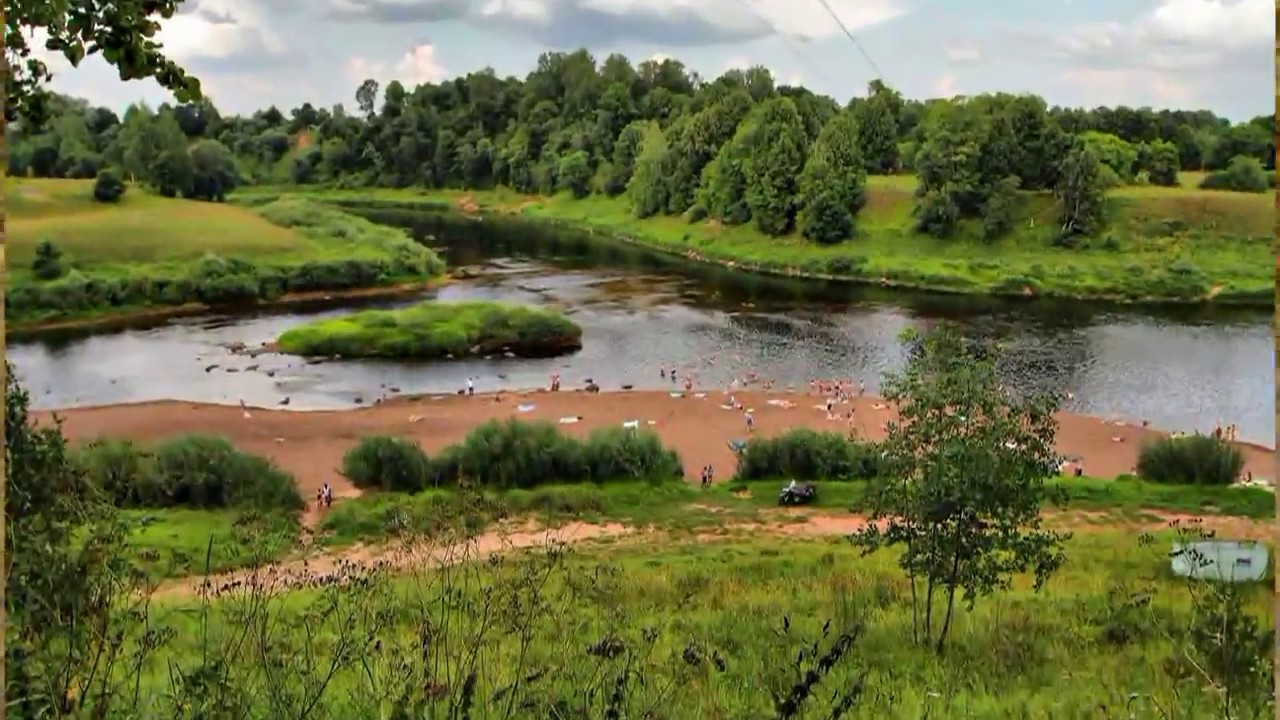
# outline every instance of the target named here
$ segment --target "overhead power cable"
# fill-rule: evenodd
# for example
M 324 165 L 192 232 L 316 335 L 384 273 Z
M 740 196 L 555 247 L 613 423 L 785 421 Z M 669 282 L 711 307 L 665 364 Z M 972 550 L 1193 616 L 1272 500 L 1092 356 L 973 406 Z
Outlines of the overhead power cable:
M 818 0 L 818 1 L 847 37 L 869 65 L 879 80 L 883 83 L 885 82 L 883 73 L 871 57 L 865 50 L 862 45 L 833 10 L 827 0 Z
M 796 59 L 807 71 L 811 71 L 816 77 L 832 87 L 837 87 L 830 77 L 818 66 L 810 63 L 793 41 L 792 37 L 779 31 L 769 20 L 762 15 L 746 0 L 736 0 L 749 13 L 766 29 L 771 33 L 781 38 Z

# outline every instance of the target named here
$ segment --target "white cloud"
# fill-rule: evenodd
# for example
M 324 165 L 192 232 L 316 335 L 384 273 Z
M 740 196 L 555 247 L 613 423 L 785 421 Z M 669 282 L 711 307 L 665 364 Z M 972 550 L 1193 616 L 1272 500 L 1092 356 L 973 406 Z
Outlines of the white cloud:
M 947 59 L 954 64 L 970 64 L 975 63 L 981 60 L 981 49 L 976 43 L 961 41 L 947 46 L 946 51 Z
M 282 39 L 272 31 L 260 9 L 260 4 L 251 0 L 201 0 L 195 11 L 178 14 L 162 22 L 157 38 L 171 57 L 181 63 L 201 59 L 225 60 L 239 55 L 263 53 L 278 57 L 285 56 L 289 50 Z
M 835 37 L 844 33 L 820 2 L 789 0 L 487 0 L 477 3 L 460 0 L 326 0 L 330 11 L 338 16 L 383 23 L 434 22 L 459 19 L 485 28 L 501 28 L 528 36 L 557 47 L 595 46 L 614 41 L 653 42 L 675 47 L 733 43 L 770 36 L 785 35 L 807 40 Z M 826 0 L 832 11 L 850 32 L 857 32 L 907 14 L 909 0 Z
M 1243 53 L 1270 53 L 1273 41 L 1275 6 L 1273 0 L 1160 0 L 1154 9 L 1130 23 L 1113 22 L 1084 24 L 1062 30 L 1032 34 L 1030 39 L 1037 43 L 1046 42 L 1061 58 L 1095 68 L 1144 68 L 1164 72 L 1205 70 L 1231 67 Z
M 430 83 L 437 83 L 452 76 L 451 72 L 441 63 L 432 44 L 423 43 L 415 46 L 399 59 L 391 63 L 371 60 L 365 57 L 357 56 L 348 59 L 346 66 L 348 77 L 352 82 L 359 82 L 368 78 L 384 81 L 397 80 L 409 87 Z
M 1080 69 L 1061 74 L 1058 79 L 1093 98 L 1094 103 L 1101 105 L 1132 105 L 1134 97 L 1141 93 L 1168 106 L 1186 106 L 1193 101 L 1194 93 L 1192 88 L 1164 74 L 1144 69 L 1123 70 Z

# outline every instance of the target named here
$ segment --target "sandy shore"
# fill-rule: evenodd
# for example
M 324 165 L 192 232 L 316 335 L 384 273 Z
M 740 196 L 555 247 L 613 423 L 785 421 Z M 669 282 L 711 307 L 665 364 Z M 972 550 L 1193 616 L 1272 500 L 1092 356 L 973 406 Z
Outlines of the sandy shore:
M 498 402 L 493 395 L 431 397 L 392 399 L 371 407 L 336 411 L 299 411 L 251 409 L 248 419 L 240 407 L 172 401 L 106 406 L 55 411 L 69 439 L 83 440 L 106 436 L 150 442 L 188 433 L 223 435 L 243 450 L 268 456 L 293 475 L 305 493 L 312 493 L 327 481 L 339 497 L 360 494 L 339 473 L 343 455 L 362 436 L 376 434 L 411 437 L 432 453 L 461 440 L 473 427 L 489 419 L 514 417 L 555 422 L 564 417 L 581 416 L 581 422 L 559 426 L 568 434 L 583 435 L 596 428 L 636 421 L 655 430 L 684 459 L 687 477 L 697 478 L 703 465 L 712 464 L 718 480 L 730 477 L 736 465 L 728 441 L 747 437 L 743 413 L 722 408 L 725 397 L 722 391 L 677 398 L 666 392 L 607 392 L 593 395 L 575 390 L 555 393 L 503 394 Z M 1064 456 L 1081 456 L 1087 474 L 1107 478 L 1132 471 L 1142 441 L 1161 436 L 1162 432 L 1064 412 L 1059 417 L 1058 449 Z M 848 427 L 843 420 L 828 420 L 819 397 L 797 393 L 739 392 L 736 398 L 754 410 L 756 435 L 771 436 L 799 426 L 844 432 Z M 845 407 L 855 409 L 855 427 L 864 438 L 879 440 L 893 411 L 874 398 L 858 398 Z M 1247 468 L 1257 478 L 1274 478 L 1275 451 L 1242 442 Z M 41 422 L 50 420 L 50 411 L 34 414 Z M 522 413 L 520 405 L 533 406 Z

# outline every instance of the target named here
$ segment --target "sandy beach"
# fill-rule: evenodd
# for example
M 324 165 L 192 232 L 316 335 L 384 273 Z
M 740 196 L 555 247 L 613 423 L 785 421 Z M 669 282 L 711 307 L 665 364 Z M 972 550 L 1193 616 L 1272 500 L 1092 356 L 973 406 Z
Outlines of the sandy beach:
M 194 432 L 226 437 L 242 450 L 268 456 L 294 476 L 306 495 L 328 482 L 338 498 L 360 494 L 340 473 L 343 454 L 364 435 L 381 434 L 413 438 L 430 453 L 462 440 L 472 428 L 490 419 L 514 417 L 558 423 L 561 418 L 580 417 L 579 421 L 559 426 L 567 433 L 580 436 L 602 427 L 632 422 L 655 430 L 684 460 L 687 478 L 696 479 L 703 465 L 712 464 L 718 479 L 730 478 L 736 462 L 728 441 L 747 438 L 743 412 L 724 408 L 726 393 L 713 391 L 674 398 L 671 393 L 650 391 L 588 393 L 578 391 L 505 393 L 494 395 L 393 398 L 372 406 L 338 411 L 297 411 L 250 408 L 248 418 L 240 407 L 171 401 L 93 407 L 35 413 L 37 420 L 47 422 L 53 413 L 63 420 L 63 430 L 73 442 L 108 436 L 147 443 Z M 1109 478 L 1133 470 L 1141 443 L 1164 434 L 1160 431 L 1094 417 L 1061 413 L 1057 447 L 1064 456 L 1082 458 L 1086 474 Z M 798 426 L 845 432 L 849 426 L 843 419 L 828 420 L 821 397 L 801 393 L 738 392 L 735 399 L 754 410 L 755 435 L 772 436 Z M 854 427 L 862 437 L 876 441 L 884 436 L 884 425 L 895 413 L 878 398 L 854 398 L 839 410 L 854 409 Z M 1272 478 L 1275 466 L 1275 450 L 1241 442 L 1248 472 L 1259 478 Z

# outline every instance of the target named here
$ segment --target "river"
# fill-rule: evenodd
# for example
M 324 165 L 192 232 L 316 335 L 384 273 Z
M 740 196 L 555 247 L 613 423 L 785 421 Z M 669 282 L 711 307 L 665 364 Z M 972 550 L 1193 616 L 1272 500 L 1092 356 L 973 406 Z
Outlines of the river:
M 566 389 L 592 379 L 605 389 L 665 387 L 658 370 L 666 362 L 694 372 L 702 386 L 721 387 L 748 370 L 798 388 L 814 377 L 853 377 L 874 391 L 884 373 L 900 367 L 904 356 L 896 339 L 904 329 L 949 320 L 1004 344 L 1001 374 L 1010 387 L 1071 393 L 1066 409 L 1178 430 L 1210 430 L 1217 422 L 1238 424 L 1241 439 L 1274 445 L 1274 364 L 1271 316 L 1264 312 L 1215 308 L 1136 309 L 1086 303 L 983 299 L 919 294 L 747 275 L 659 256 L 618 243 L 557 231 L 419 214 L 383 212 L 378 219 L 412 228 L 419 239 L 440 250 L 454 266 L 477 267 L 480 275 L 423 295 L 446 300 L 488 299 L 559 306 L 584 328 L 584 349 L 571 356 L 548 360 L 485 360 L 421 363 L 347 361 L 312 364 L 298 358 L 265 354 L 255 358 L 230 352 L 228 344 L 260 345 L 296 324 L 349 309 L 328 307 L 174 320 L 158 326 L 106 333 L 65 333 L 9 344 L 8 355 L 37 408 L 59 408 L 165 399 L 233 403 L 296 409 L 349 408 L 394 393 L 456 392 L 472 376 L 479 390 L 544 386 L 551 372 L 560 371 Z M 413 298 L 377 304 L 391 307 L 417 301 Z

